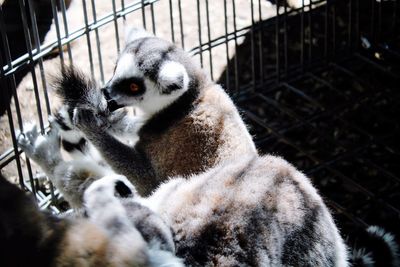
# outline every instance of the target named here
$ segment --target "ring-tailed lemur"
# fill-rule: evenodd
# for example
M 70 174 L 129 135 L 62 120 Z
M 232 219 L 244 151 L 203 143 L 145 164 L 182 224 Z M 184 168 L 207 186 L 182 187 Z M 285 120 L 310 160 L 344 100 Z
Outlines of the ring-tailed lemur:
M 33 199 L 0 175 L 0 266 L 25 266 L 62 267 L 71 266 L 106 267 L 125 267 L 139 266 L 158 267 L 164 266 L 183 267 L 182 260 L 174 256 L 175 249 L 169 228 L 164 224 L 160 217 L 146 207 L 137 202 L 133 191 L 126 187 L 129 183 L 126 178 L 117 176 L 107 176 L 92 183 L 84 193 L 84 208 L 88 218 L 61 218 L 39 210 Z M 118 183 L 123 180 L 123 184 Z
M 88 214 L 96 220 L 105 221 L 116 213 L 123 213 L 129 218 L 133 217 L 134 224 L 148 243 L 153 242 L 145 238 L 155 231 L 144 231 L 141 226 L 149 229 L 149 225 L 159 225 L 153 220 L 149 224 L 145 219 L 146 215 L 141 216 L 135 215 L 136 205 L 147 209 L 143 214 L 151 211 L 158 215 L 173 231 L 176 250 L 176 255 L 184 259 L 185 264 L 192 266 L 348 266 L 345 246 L 330 214 L 317 192 L 306 177 L 283 159 L 272 156 L 261 157 L 253 153 L 222 161 L 203 173 L 184 178 L 179 176 L 166 181 L 146 199 L 135 194 L 135 188 L 124 176 L 112 174 L 97 180 L 86 190 L 83 197 L 84 201 L 97 215 Z M 44 169 L 66 169 L 70 163 L 62 161 L 53 153 L 44 153 L 45 147 L 57 147 L 58 141 L 55 133 L 40 137 L 28 132 L 20 136 L 19 141 L 24 151 Z M 76 181 L 75 187 L 80 182 L 84 188 L 91 170 L 89 165 L 84 164 L 74 173 L 68 173 L 63 177 L 61 171 L 57 180 L 68 180 L 73 176 Z M 69 199 L 82 199 L 82 190 L 68 190 Z M 135 195 L 128 202 L 107 199 L 113 194 L 121 198 Z M 86 195 L 96 192 L 98 196 L 92 199 Z M 164 241 L 165 249 L 172 245 Z M 111 206 L 103 210 L 103 205 Z M 166 226 L 162 231 L 167 232 Z
M 103 91 L 108 100 L 108 105 L 103 95 L 95 88 L 95 84 L 71 68 L 66 70 L 54 85 L 70 111 L 74 123 L 100 152 L 104 159 L 115 171 L 128 177 L 135 185 L 141 194 L 147 195 L 159 184 L 171 176 L 178 175 L 187 176 L 202 172 L 224 160 L 240 155 L 248 154 L 257 155 L 256 148 L 234 104 L 221 87 L 210 80 L 202 69 L 196 65 L 188 54 L 171 43 L 139 30 L 134 30 L 130 32 L 126 46 L 119 57 L 113 76 Z M 110 123 L 110 117 L 115 113 L 111 111 L 122 106 L 133 106 L 141 111 L 138 117 L 124 117 L 114 124 Z M 138 139 L 134 147 L 125 144 L 114 137 L 115 132 L 130 134 L 131 138 Z

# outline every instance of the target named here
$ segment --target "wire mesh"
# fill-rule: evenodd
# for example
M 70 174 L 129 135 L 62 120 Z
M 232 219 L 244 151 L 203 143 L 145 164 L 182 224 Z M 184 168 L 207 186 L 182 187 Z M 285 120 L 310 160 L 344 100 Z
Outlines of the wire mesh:
M 21 186 L 33 192 L 40 206 L 58 212 L 66 209 L 59 193 L 49 182 L 43 183 L 43 176 L 18 149 L 15 138 L 17 129 L 22 130 L 27 119 L 20 101 L 22 92 L 16 89 L 28 72 L 32 83 L 34 109 L 31 117 L 39 123 L 41 132 L 46 131 L 47 119 L 53 105 L 46 76 L 49 71 L 44 62 L 53 57 L 64 63 L 73 64 L 79 57 L 85 57 L 90 74 L 103 84 L 111 73 L 108 62 L 115 59 L 122 46 L 122 21 L 135 16 L 138 24 L 188 50 L 210 74 L 232 95 L 243 114 L 260 151 L 281 155 L 310 176 L 334 212 L 340 226 L 351 242 L 355 242 L 353 233 L 362 231 L 366 225 L 378 224 L 400 236 L 398 225 L 400 221 L 400 171 L 398 167 L 400 149 L 397 143 L 400 125 L 397 119 L 399 98 L 400 60 L 399 5 L 397 0 L 390 1 L 330 0 L 298 1 L 299 5 L 295 8 L 282 1 L 275 6 L 261 0 L 182 1 L 178 0 L 161 1 L 155 0 L 122 1 L 114 0 L 106 11 L 96 9 L 100 2 L 81 0 L 83 23 L 72 29 L 67 13 L 68 1 L 51 1 L 49 7 L 36 7 L 33 0 L 6 1 L 0 8 L 1 53 L 0 53 L 2 100 L 12 99 L 12 106 L 4 105 L 6 114 L 1 120 L 2 128 L 7 128 L 8 147 L 3 145 L 0 158 L 0 169 L 5 172 L 12 168 L 16 180 Z M 55 38 L 45 41 L 45 25 L 42 13 L 48 9 L 55 29 Z M 74 43 L 86 38 L 86 53 L 75 53 Z M 6 3 L 14 3 L 11 9 L 16 10 L 17 18 L 13 22 L 4 10 Z M 104 28 L 113 27 L 113 33 L 104 41 Z M 114 49 L 114 59 L 107 57 L 103 51 Z M 10 45 L 11 35 L 13 44 L 22 42 L 22 48 Z M 23 28 L 14 27 L 19 23 Z

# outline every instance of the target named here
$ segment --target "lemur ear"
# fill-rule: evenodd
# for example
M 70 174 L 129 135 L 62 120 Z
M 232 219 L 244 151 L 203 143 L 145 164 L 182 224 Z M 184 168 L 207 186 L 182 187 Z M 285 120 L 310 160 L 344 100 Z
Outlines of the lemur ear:
M 132 27 L 132 26 L 126 24 L 126 21 L 124 24 L 124 34 L 125 44 L 128 44 L 134 41 L 135 40 L 146 37 L 150 37 L 153 36 L 152 34 L 141 28 Z
M 182 89 L 186 91 L 188 89 L 189 81 L 189 77 L 187 72 L 184 66 L 178 62 L 172 61 L 165 61 L 161 66 L 158 76 L 158 82 L 161 86 L 161 90 L 163 94 L 168 94 L 176 90 Z

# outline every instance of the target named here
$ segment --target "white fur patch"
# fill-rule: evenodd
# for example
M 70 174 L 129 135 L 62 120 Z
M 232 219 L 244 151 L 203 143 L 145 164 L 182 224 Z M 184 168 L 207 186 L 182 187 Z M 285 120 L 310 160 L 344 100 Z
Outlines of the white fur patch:
M 118 60 L 117 65 L 113 79 L 113 80 L 134 77 L 143 77 L 142 73 L 137 66 L 134 55 L 130 53 L 124 53 Z
M 160 71 L 159 72 L 159 83 L 163 85 L 163 86 L 167 86 L 172 84 L 176 84 L 182 85 L 182 90 L 186 91 L 189 83 L 189 77 L 184 66 L 181 64 L 177 62 L 171 61 L 166 61 L 161 67 Z M 180 83 L 183 81 L 183 83 L 181 84 Z

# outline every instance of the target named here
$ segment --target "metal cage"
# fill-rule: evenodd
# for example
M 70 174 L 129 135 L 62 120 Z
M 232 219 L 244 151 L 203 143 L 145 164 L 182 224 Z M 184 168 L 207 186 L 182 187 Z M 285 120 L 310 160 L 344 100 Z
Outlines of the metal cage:
M 15 137 L 16 128 L 22 130 L 26 121 L 26 112 L 39 123 L 41 132 L 46 132 L 46 118 L 51 112 L 53 101 L 50 96 L 46 74 L 51 70 L 45 64 L 48 59 L 75 65 L 76 58 L 84 58 L 92 76 L 103 83 L 110 73 L 111 59 L 104 59 L 104 51 L 111 49 L 115 59 L 122 45 L 122 20 L 130 18 L 156 34 L 169 39 L 188 50 L 210 74 L 213 79 L 223 85 L 238 105 L 261 152 L 281 155 L 310 176 L 332 210 L 339 225 L 351 244 L 362 238 L 366 225 L 380 225 L 400 237 L 400 191 L 399 146 L 397 140 L 399 136 L 400 64 L 400 3 L 396 0 L 309 0 L 291 1 L 271 4 L 265 0 L 154 0 L 110 1 L 108 10 L 98 13 L 96 0 L 73 0 L 71 5 L 79 1 L 82 24 L 71 30 L 67 9 L 69 1 L 57 0 L 45 1 L 20 0 L 5 2 L 0 10 L 1 51 L 0 55 L 2 99 L 6 114 L 1 121 L 3 144 L 0 159 L 0 170 L 15 177 L 20 186 L 31 191 L 42 208 L 49 208 L 55 212 L 65 210 L 60 193 L 48 182 L 44 184 L 42 175 L 17 147 Z M 20 99 L 27 89 L 20 85 L 27 75 L 30 82 L 30 105 L 23 106 Z M 74 55 L 74 44 L 80 40 L 86 49 L 84 53 Z M 44 39 L 51 23 L 55 34 L 53 41 Z M 108 26 L 112 31 L 113 39 L 101 40 Z M 7 105 L 7 99 L 12 99 L 11 105 Z M 5 6 L 12 2 L 14 7 Z

